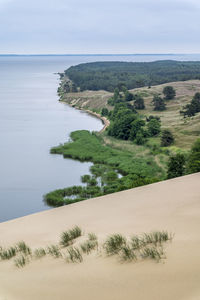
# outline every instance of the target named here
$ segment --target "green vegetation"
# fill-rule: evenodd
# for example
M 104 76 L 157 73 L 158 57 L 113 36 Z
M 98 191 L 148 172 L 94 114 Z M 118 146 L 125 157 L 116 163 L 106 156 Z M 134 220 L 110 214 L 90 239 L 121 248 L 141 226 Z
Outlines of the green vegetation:
M 168 129 L 162 131 L 161 142 L 161 146 L 163 147 L 167 147 L 173 144 L 174 143 L 174 139 L 173 135 L 170 130 L 166 130 Z
M 41 259 L 48 255 L 51 257 L 58 259 L 58 258 L 63 259 L 68 263 L 80 263 L 83 261 L 84 255 L 89 255 L 93 251 L 97 252 L 99 257 L 105 254 L 108 256 L 117 256 L 123 262 L 128 262 L 149 258 L 158 261 L 165 257 L 164 255 L 163 244 L 172 240 L 172 235 L 165 231 L 157 231 L 143 234 L 139 236 L 134 236 L 130 239 L 120 234 L 113 234 L 107 237 L 105 241 L 99 246 L 97 234 L 92 233 L 88 233 L 86 240 L 79 245 L 71 246 L 78 241 L 74 240 L 81 235 L 84 235 L 82 229 L 76 225 L 73 228 L 66 231 L 72 238 L 64 241 L 64 249 L 62 244 L 53 244 L 45 248 L 38 248 L 33 250 L 22 241 L 11 247 L 6 249 L 0 247 L 0 260 L 9 260 L 13 258 L 14 264 L 17 268 L 22 268 L 28 263 L 35 259 Z
M 190 150 L 189 156 L 187 162 L 187 172 L 190 173 L 200 172 L 200 138 L 196 140 L 196 141 L 192 147 L 191 152 Z
M 82 231 L 80 227 L 76 226 L 75 227 L 67 231 L 65 231 L 61 234 L 61 238 L 60 243 L 63 247 L 66 247 L 72 244 L 76 238 L 80 237 L 82 235 Z
M 166 105 L 163 98 L 157 95 L 155 95 L 152 101 L 152 102 L 154 106 L 154 111 L 162 111 L 166 110 Z
M 200 79 L 200 62 L 190 62 L 168 61 L 147 62 L 102 62 L 86 63 L 71 67 L 64 72 L 74 84 L 74 89 L 80 88 L 81 91 L 86 90 L 104 90 L 113 92 L 117 86 L 121 90 L 124 86 L 128 89 L 132 89 L 145 86 L 151 86 L 174 81 L 183 81 L 193 79 Z
M 195 115 L 196 113 L 200 112 L 200 93 L 196 93 L 191 101 L 192 102 L 183 107 L 183 108 L 184 109 L 179 112 L 185 116 L 183 117 L 191 117 Z
M 107 238 L 107 239 L 104 245 L 104 249 L 105 249 L 107 255 L 111 255 L 118 254 L 125 245 L 126 247 L 126 238 L 124 237 L 120 234 L 114 234 Z
M 71 246 L 68 250 L 67 248 L 68 256 L 66 259 L 67 263 L 68 262 L 76 263 L 79 262 L 79 263 L 83 261 L 82 255 L 79 249 L 75 247 L 73 247 Z
M 171 156 L 168 163 L 168 168 L 167 177 L 168 179 L 177 177 L 182 176 L 185 174 L 185 156 L 182 154 L 178 153 L 178 154 Z
M 163 94 L 164 94 L 166 100 L 170 100 L 175 98 L 176 94 L 176 93 L 175 89 L 171 86 L 165 86 L 163 90 Z

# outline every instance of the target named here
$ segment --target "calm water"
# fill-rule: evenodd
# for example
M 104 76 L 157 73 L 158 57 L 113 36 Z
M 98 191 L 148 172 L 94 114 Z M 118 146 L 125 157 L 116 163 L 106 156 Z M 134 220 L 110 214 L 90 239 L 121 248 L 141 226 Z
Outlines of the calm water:
M 102 127 L 101 121 L 84 113 L 69 107 L 67 105 L 58 102 L 57 89 L 59 82 L 58 76 L 54 73 L 61 72 L 69 66 L 84 62 L 112 60 L 125 61 L 151 61 L 163 59 L 192 60 L 200 60 L 200 55 L 181 55 L 177 56 L 149 55 L 131 55 L 127 56 L 19 56 L 15 57 L 5 56 L 0 56 L 0 134 L 1 141 L 0 152 L 0 222 L 32 213 L 48 209 L 44 204 L 42 195 L 57 188 L 61 188 L 80 183 L 80 176 L 88 172 L 91 163 L 82 163 L 68 159 L 64 159 L 58 155 L 52 155 L 48 152 L 51 147 L 68 140 L 70 132 L 81 129 L 94 130 L 100 130 Z

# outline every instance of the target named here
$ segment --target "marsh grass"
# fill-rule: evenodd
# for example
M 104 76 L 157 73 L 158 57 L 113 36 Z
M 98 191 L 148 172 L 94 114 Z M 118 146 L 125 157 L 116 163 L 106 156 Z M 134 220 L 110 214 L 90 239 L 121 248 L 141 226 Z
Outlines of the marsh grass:
M 62 257 L 62 254 L 58 246 L 59 245 L 51 245 L 49 246 L 48 246 L 46 251 L 47 253 L 48 254 L 55 258 L 59 258 Z
M 79 263 L 83 261 L 83 259 L 82 255 L 80 251 L 77 247 L 70 246 L 67 250 L 68 255 L 66 259 L 67 262 L 71 262 L 75 263 L 79 262 Z
M 114 255 L 119 253 L 122 249 L 122 248 L 126 246 L 126 238 L 120 234 L 114 234 L 110 236 L 109 236 L 105 242 L 103 247 L 104 247 L 105 250 L 107 255 Z
M 75 239 L 81 236 L 82 235 L 82 231 L 80 227 L 76 226 L 75 227 L 67 231 L 62 232 L 61 237 L 60 244 L 64 247 L 66 247 L 72 244 L 73 244 L 74 240 Z

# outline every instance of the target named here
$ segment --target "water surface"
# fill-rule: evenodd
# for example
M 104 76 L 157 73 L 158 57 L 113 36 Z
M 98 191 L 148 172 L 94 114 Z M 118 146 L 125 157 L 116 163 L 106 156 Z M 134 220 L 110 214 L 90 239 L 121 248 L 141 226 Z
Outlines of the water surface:
M 57 89 L 59 82 L 59 76 L 53 73 L 61 72 L 68 67 L 79 63 L 97 61 L 152 61 L 162 59 L 191 60 L 200 60 L 200 55 L 181 55 L 177 56 L 167 55 L 143 55 L 113 56 L 93 56 L 0 56 L 0 136 L 1 140 L 0 151 L 0 222 L 44 210 L 49 208 L 43 202 L 43 195 L 48 192 L 57 188 L 61 188 L 77 184 L 80 184 L 80 176 L 89 172 L 90 163 L 82 163 L 68 159 L 64 159 L 59 155 L 51 155 L 49 151 L 51 147 L 67 141 L 69 137 L 70 132 L 81 129 L 94 130 L 99 130 L 103 127 L 101 121 L 85 113 L 58 102 Z

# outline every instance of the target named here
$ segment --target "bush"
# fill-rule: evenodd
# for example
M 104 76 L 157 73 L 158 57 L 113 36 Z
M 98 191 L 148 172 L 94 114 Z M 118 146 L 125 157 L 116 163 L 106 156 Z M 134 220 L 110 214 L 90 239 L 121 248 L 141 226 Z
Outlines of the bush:
M 182 154 L 178 154 L 171 156 L 168 163 L 167 177 L 168 179 L 177 177 L 182 176 L 185 174 L 185 156 Z
M 200 172 L 200 138 L 196 140 L 196 141 L 192 147 L 191 151 L 189 155 L 187 165 L 187 169 L 188 173 L 191 173 Z
M 172 99 L 176 96 L 176 92 L 174 88 L 171 86 L 166 86 L 165 88 L 164 86 L 163 93 L 165 95 L 165 99 L 167 100 L 171 100 Z
M 161 138 L 161 145 L 162 147 L 166 147 L 172 145 L 174 143 L 174 139 L 173 135 L 170 130 L 163 130 Z
M 147 124 L 148 131 L 150 136 L 155 136 L 159 134 L 161 130 L 161 125 L 160 121 L 157 121 L 159 120 L 153 118 L 153 119 L 150 120 Z
M 154 95 L 153 102 L 152 100 L 154 107 L 154 111 L 162 111 L 166 110 L 166 106 L 163 98 L 162 98 L 157 95 L 155 97 Z

